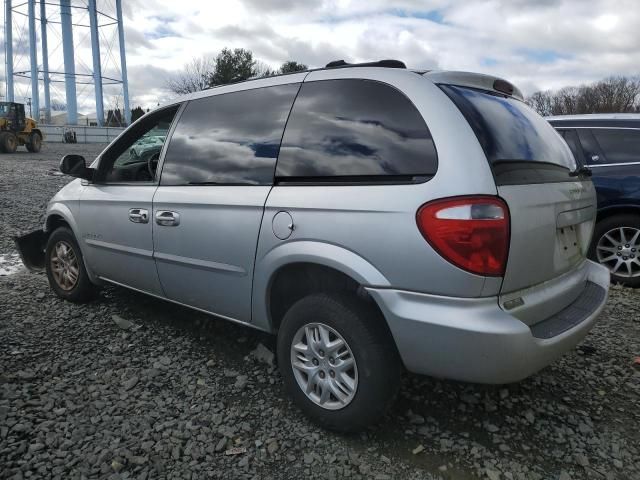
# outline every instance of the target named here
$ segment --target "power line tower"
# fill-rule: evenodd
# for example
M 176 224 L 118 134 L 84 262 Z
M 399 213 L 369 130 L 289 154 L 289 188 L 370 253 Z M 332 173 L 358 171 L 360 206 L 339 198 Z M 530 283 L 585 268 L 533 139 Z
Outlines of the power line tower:
M 104 94 L 122 98 L 125 124 L 130 124 L 130 111 L 122 7 L 122 0 L 60 0 L 56 3 L 52 0 L 31 0 L 15 2 L 4 0 L 6 92 L 7 101 L 14 101 L 16 88 L 24 98 L 30 97 L 35 118 L 40 118 L 40 91 L 44 99 L 44 118 L 47 122 L 51 120 L 52 94 L 56 105 L 66 104 L 67 124 L 78 124 L 78 103 L 84 108 L 90 108 L 92 90 L 95 98 L 96 121 L 99 126 L 104 124 Z M 57 86 L 63 83 L 65 87 L 64 96 Z M 41 52 L 42 62 L 38 63 L 38 51 Z M 50 49 L 49 42 L 50 35 L 54 41 Z M 91 67 L 88 59 L 89 53 L 91 57 Z M 50 64 L 56 67 L 50 70 Z

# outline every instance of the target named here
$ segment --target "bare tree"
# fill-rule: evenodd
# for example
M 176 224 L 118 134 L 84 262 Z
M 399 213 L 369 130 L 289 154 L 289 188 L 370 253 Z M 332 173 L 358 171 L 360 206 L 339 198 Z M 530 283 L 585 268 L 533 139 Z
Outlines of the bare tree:
M 185 94 L 207 89 L 210 85 L 210 80 L 215 71 L 215 60 L 212 58 L 203 56 L 203 57 L 193 59 L 183 67 L 182 71 L 166 81 L 166 85 L 168 89 L 177 94 Z
M 536 92 L 527 99 L 527 103 L 542 115 L 555 115 L 593 113 L 613 113 L 636 112 L 640 110 L 640 78 L 618 77 L 610 77 L 590 85 L 583 85 L 579 87 L 565 87 L 557 91 L 546 91 Z
M 526 99 L 526 103 L 532 108 L 542 115 L 544 116 L 551 115 L 552 109 L 553 94 L 549 91 L 540 91 L 536 92 Z

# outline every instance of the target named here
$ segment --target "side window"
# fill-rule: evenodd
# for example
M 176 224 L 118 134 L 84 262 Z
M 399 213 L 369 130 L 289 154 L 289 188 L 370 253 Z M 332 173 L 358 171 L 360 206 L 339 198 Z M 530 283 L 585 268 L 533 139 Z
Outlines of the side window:
M 581 129 L 577 129 L 578 136 L 583 150 L 586 163 L 591 165 L 595 165 L 605 163 L 608 161 L 603 154 L 589 129 L 579 128 Z
M 161 176 L 161 185 L 198 185 L 215 184 L 238 185 L 272 185 L 276 160 L 285 124 L 300 84 L 288 84 L 217 95 L 191 101 L 184 110 L 168 145 Z
M 321 179 L 329 181 L 336 177 L 368 180 L 373 178 L 432 176 L 437 170 L 436 151 L 429 131 L 422 117 L 410 100 L 393 87 L 376 81 L 349 79 L 340 79 L 304 83 L 296 100 L 284 135 L 276 172 L 276 178 Z
M 173 106 L 153 113 L 129 128 L 124 135 L 111 145 L 103 154 L 99 164 L 97 181 L 102 183 L 137 182 L 151 182 L 155 181 L 157 165 L 160 154 L 172 122 L 179 106 Z
M 619 163 L 640 162 L 640 130 L 624 129 L 592 129 L 591 131 L 602 150 L 605 154 L 607 159 L 607 163 Z
M 573 154 L 576 161 L 580 164 L 584 164 L 583 152 L 580 145 L 577 134 L 574 130 L 559 130 L 559 132 L 563 137 Z

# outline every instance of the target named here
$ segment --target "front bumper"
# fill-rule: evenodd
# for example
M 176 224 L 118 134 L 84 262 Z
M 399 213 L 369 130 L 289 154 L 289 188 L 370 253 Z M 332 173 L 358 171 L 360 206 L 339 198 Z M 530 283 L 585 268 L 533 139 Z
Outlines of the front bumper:
M 29 233 L 25 235 L 13 237 L 14 242 L 24 265 L 31 271 L 40 271 L 44 269 L 45 265 L 45 250 L 48 234 L 41 229 Z
M 409 371 L 430 376 L 480 383 L 501 384 L 518 381 L 536 372 L 547 365 L 580 342 L 594 325 L 607 300 L 609 283 L 609 271 L 604 267 L 588 260 L 583 291 L 572 303 L 553 315 L 541 317 L 539 322 L 528 325 L 500 307 L 498 297 L 476 298 L 463 298 L 445 297 L 397 290 L 371 288 L 367 289 L 382 310 L 391 331 L 404 364 Z

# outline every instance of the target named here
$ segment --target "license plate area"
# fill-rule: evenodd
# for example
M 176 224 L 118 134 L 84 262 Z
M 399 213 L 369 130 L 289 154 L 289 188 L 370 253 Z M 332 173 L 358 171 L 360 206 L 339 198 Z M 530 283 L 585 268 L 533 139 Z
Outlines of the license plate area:
M 560 256 L 568 261 L 579 260 L 582 258 L 581 245 L 579 234 L 579 230 L 577 224 L 568 226 L 557 228 L 556 233 L 557 243 Z

